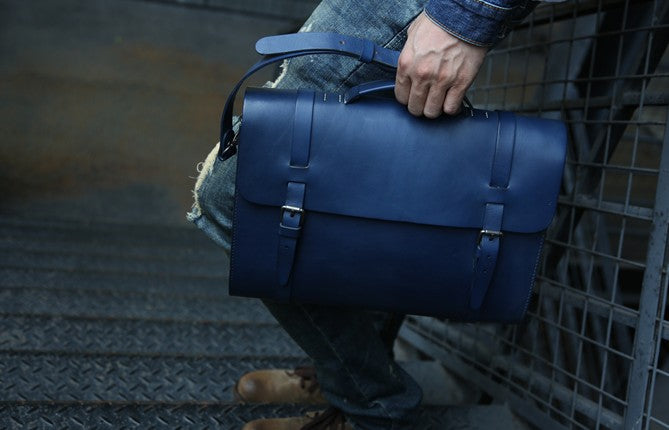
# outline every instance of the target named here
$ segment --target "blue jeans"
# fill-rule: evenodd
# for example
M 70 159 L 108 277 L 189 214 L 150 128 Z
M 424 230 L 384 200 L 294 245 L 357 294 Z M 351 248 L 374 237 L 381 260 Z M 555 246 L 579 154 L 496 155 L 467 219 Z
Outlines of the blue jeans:
M 265 301 L 265 305 L 289 334 L 313 360 L 323 394 L 332 405 L 342 410 L 355 429 L 403 429 L 422 428 L 417 419 L 417 410 L 422 398 L 421 389 L 411 377 L 395 363 L 390 352 L 398 324 L 398 317 L 389 314 L 323 306 L 288 304 Z M 304 25 L 301 31 L 336 32 L 370 39 L 388 48 L 400 50 L 405 42 L 407 26 L 422 10 L 426 0 L 366 0 L 360 1 L 324 0 Z M 217 159 L 213 150 L 205 162 L 196 186 L 196 202 L 188 218 L 225 249 L 230 250 L 236 157 L 223 162 Z M 310 88 L 328 92 L 339 93 L 354 85 L 375 79 L 394 79 L 394 71 L 360 63 L 348 57 L 323 55 L 316 57 L 295 58 L 284 64 L 280 75 L 270 86 L 281 88 Z

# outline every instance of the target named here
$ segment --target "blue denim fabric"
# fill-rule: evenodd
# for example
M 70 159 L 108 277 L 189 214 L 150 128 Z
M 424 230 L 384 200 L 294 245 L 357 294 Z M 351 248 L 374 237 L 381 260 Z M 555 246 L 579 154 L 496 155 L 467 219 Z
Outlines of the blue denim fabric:
M 513 26 L 523 20 L 534 8 L 540 2 L 527 0 L 430 0 L 425 8 L 426 13 L 430 19 L 446 31 L 455 36 L 474 45 L 489 47 L 494 45 L 505 37 Z

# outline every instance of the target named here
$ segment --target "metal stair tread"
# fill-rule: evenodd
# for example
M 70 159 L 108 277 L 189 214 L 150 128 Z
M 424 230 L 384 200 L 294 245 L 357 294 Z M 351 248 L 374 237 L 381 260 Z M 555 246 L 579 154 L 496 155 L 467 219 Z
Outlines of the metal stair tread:
M 68 242 L 77 242 L 126 244 L 131 245 L 137 243 L 149 244 L 172 247 L 193 246 L 216 249 L 216 245 L 199 230 L 189 225 L 182 227 L 177 227 L 146 225 L 132 225 L 105 223 L 47 222 L 29 220 L 8 220 L 0 215 L 0 237 L 22 237 L 26 239 L 54 240 Z
M 172 319 L 186 321 L 199 321 L 272 323 L 276 322 L 269 312 L 256 300 L 232 297 L 192 296 L 180 295 L 164 295 L 141 292 L 116 291 L 112 290 L 64 289 L 4 288 L 0 287 L 0 313 L 48 315 L 54 317 L 85 317 L 147 319 Z
M 226 260 L 221 257 L 221 264 L 215 264 L 211 262 L 179 262 L 150 259 L 140 259 L 128 256 L 105 256 L 66 254 L 61 252 L 29 251 L 17 249 L 0 249 L 0 259 L 2 266 L 33 268 L 46 268 L 72 271 L 79 270 L 91 270 L 104 272 L 108 271 L 119 273 L 142 273 L 160 275 L 174 275 L 228 278 L 228 273 Z
M 236 429 L 251 420 L 260 418 L 298 416 L 304 415 L 307 411 L 323 409 L 314 406 L 292 405 L 264 405 L 189 403 L 112 403 L 104 402 L 92 403 L 66 402 L 28 402 L 9 405 L 0 405 L 0 424 L 10 428 L 19 426 L 49 428 L 53 427 L 86 428 L 108 427 L 121 428 L 185 428 L 192 429 L 209 428 Z M 478 405 L 463 407 L 422 407 L 421 413 L 425 422 L 421 422 L 421 430 L 479 430 L 515 428 L 515 421 L 506 407 L 499 405 Z
M 135 230 L 142 231 L 150 231 L 171 232 L 175 234 L 191 234 L 198 231 L 197 227 L 188 222 L 184 219 L 183 224 L 167 224 L 143 223 L 139 222 L 135 223 L 130 223 L 122 221 L 117 221 L 86 219 L 81 219 L 74 217 L 67 218 L 61 215 L 51 217 L 27 216 L 20 214 L 13 214 L 0 211 L 0 226 L 17 227 L 46 227 L 54 229 L 85 231 L 85 230 L 116 229 L 121 231 L 130 232 Z
M 295 416 L 315 408 L 296 405 L 234 405 L 231 388 L 242 373 L 259 368 L 290 368 L 310 362 L 307 357 L 258 301 L 227 296 L 228 260 L 223 252 L 199 231 L 191 228 L 170 228 L 104 223 L 83 224 L 72 221 L 9 220 L 0 218 L 0 375 L 0 389 L 5 394 L 0 402 L 0 427 L 87 428 L 104 426 L 166 428 L 239 428 L 247 421 L 264 416 Z M 430 423 L 425 427 L 442 430 L 491 428 L 500 422 L 498 409 L 428 407 L 422 408 Z M 498 418 L 484 422 L 490 411 Z
M 162 292 L 176 293 L 186 291 L 190 293 L 224 297 L 227 296 L 226 277 L 213 277 L 191 276 L 172 274 L 155 274 L 84 270 L 71 271 L 62 269 L 44 268 L 9 267 L 0 267 L 0 282 L 2 286 L 9 287 L 56 288 L 85 289 L 103 289 L 123 291 Z
M 203 247 L 196 244 L 189 246 L 185 244 L 177 246 L 165 246 L 153 244 L 135 243 L 131 246 L 124 244 L 115 244 L 108 241 L 70 241 L 51 238 L 32 238 L 20 235 L 1 235 L 0 240 L 0 251 L 14 250 L 22 252 L 47 253 L 59 253 L 69 255 L 84 255 L 104 257 L 121 257 L 147 260 L 193 262 L 204 262 L 212 264 L 218 264 L 227 257 L 222 248 L 209 246 Z
M 0 373 L 6 376 L 0 379 L 0 390 L 3 394 L 3 401 L 85 401 L 180 402 L 193 401 L 230 403 L 233 399 L 232 388 L 240 376 L 249 371 L 265 368 L 284 368 L 289 369 L 309 363 L 305 358 L 279 357 L 228 356 L 219 358 L 207 357 L 104 355 L 9 353 L 0 353 Z
M 274 324 L 241 324 L 206 322 L 186 322 L 170 320 L 111 319 L 9 315 L 0 315 L 0 351 L 21 351 L 141 354 L 179 354 L 195 356 L 247 355 L 252 356 L 275 355 L 300 357 L 305 355 L 282 329 Z

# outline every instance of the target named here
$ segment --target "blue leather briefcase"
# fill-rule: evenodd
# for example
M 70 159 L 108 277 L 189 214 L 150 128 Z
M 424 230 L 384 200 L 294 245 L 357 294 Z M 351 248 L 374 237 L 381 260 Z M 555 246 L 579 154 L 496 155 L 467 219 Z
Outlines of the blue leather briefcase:
M 450 318 L 454 320 L 516 322 L 523 317 L 530 297 L 546 230 L 554 215 L 565 160 L 566 132 L 563 122 L 518 116 L 512 113 L 464 108 L 461 114 L 434 120 L 414 117 L 394 99 L 377 92 L 392 87 L 390 83 L 370 83 L 337 95 L 304 90 L 248 89 L 245 94 L 241 129 L 236 137 L 232 130 L 232 104 L 242 81 L 260 67 L 293 56 L 318 53 L 335 53 L 355 56 L 364 61 L 396 66 L 398 54 L 363 40 L 330 34 L 303 33 L 261 39 L 255 48 L 268 56 L 247 73 L 230 95 L 223 114 L 220 158 L 238 153 L 229 294 L 295 302 L 347 306 Z

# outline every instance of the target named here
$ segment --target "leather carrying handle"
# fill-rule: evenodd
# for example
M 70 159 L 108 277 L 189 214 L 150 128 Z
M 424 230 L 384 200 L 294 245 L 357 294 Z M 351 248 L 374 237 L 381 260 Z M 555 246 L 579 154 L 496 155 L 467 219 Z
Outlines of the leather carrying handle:
M 227 100 L 222 114 L 219 150 L 218 157 L 224 160 L 235 154 L 236 148 L 233 143 L 234 135 L 232 122 L 234 101 L 239 90 L 244 82 L 257 71 L 268 65 L 291 58 L 308 55 L 323 54 L 343 55 L 358 58 L 361 62 L 378 64 L 392 68 L 397 68 L 400 52 L 382 47 L 368 40 L 334 33 L 315 33 L 307 32 L 265 37 L 256 42 L 256 51 L 266 57 L 254 64 L 238 82 L 231 92 Z M 351 103 L 363 96 L 372 93 L 394 89 L 394 81 L 382 80 L 361 84 L 348 90 L 344 97 L 344 103 Z M 471 102 L 465 97 L 462 103 L 470 109 L 474 109 Z
M 390 80 L 378 80 L 361 84 L 350 88 L 345 94 L 343 100 L 345 104 L 349 104 L 366 95 L 378 92 L 394 90 L 395 86 L 395 82 Z
M 368 40 L 332 33 L 297 33 L 293 34 L 265 37 L 259 40 L 256 44 L 257 53 L 268 55 L 251 67 L 235 86 L 228 97 L 221 118 L 221 128 L 218 158 L 224 160 L 233 155 L 237 151 L 233 142 L 234 135 L 232 122 L 234 101 L 239 90 L 246 79 L 265 66 L 291 58 L 300 56 L 318 54 L 331 54 L 357 57 L 360 61 L 368 63 L 375 63 L 396 69 L 399 56 L 399 52 L 381 47 Z
M 394 90 L 395 86 L 395 81 L 389 80 L 378 80 L 376 81 L 372 81 L 358 85 L 349 89 L 344 96 L 344 103 L 347 104 L 351 103 L 366 95 L 372 94 L 378 92 Z M 468 108 L 473 110 L 473 106 L 467 97 L 463 97 L 463 105 Z

